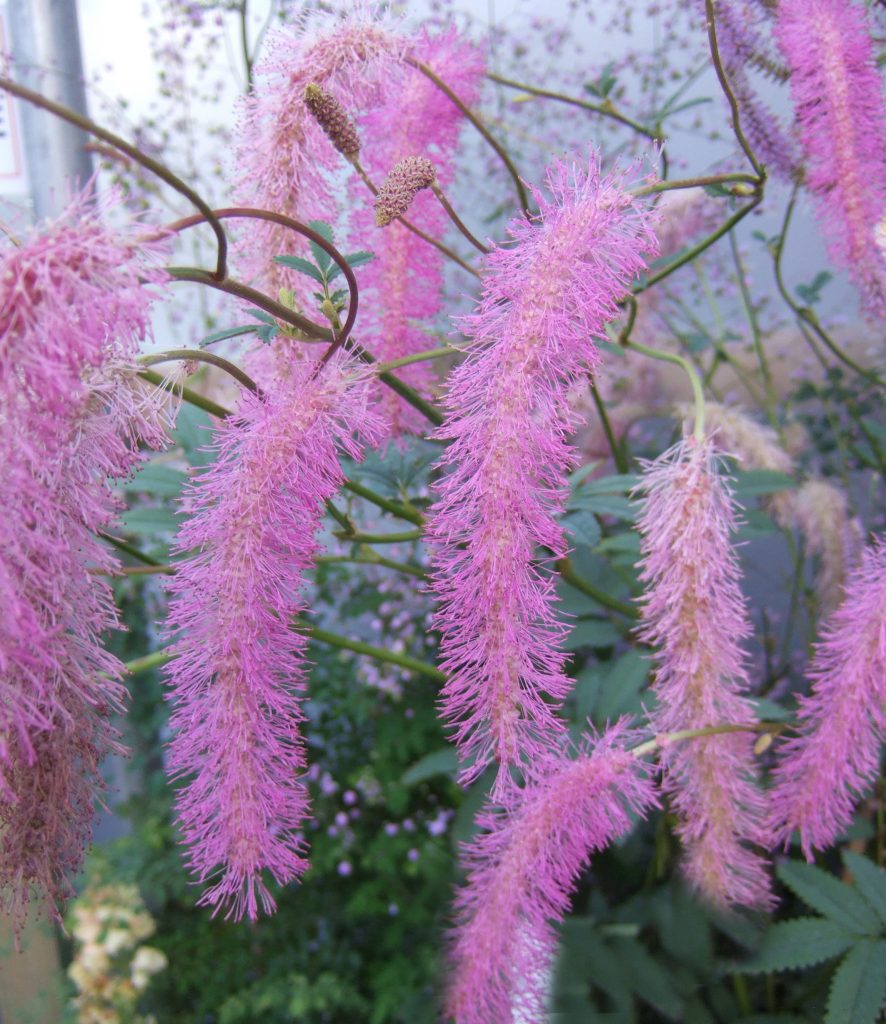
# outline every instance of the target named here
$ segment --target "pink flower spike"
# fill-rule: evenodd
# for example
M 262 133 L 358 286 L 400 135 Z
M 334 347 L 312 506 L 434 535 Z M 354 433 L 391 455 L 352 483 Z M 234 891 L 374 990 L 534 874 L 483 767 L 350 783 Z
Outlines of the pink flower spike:
M 718 454 L 713 442 L 687 439 L 648 465 L 641 487 L 646 496 L 640 522 L 642 559 L 640 579 L 647 584 L 642 613 L 642 638 L 657 648 L 655 689 L 660 703 L 651 717 L 651 728 L 659 734 L 726 724 L 756 722 L 755 710 L 744 694 L 749 685 L 741 643 L 752 632 L 739 582 L 739 566 L 729 538 L 736 522 L 729 488 L 717 469 Z M 765 796 L 756 786 L 752 734 L 740 732 L 690 739 L 661 749 L 665 791 L 671 796 L 680 821 L 678 831 L 685 846 L 685 870 L 690 882 L 714 903 L 766 907 L 772 902 L 765 862 L 748 844 L 764 844 Z
M 866 551 L 860 565 L 848 576 L 844 600 L 825 625 L 809 671 L 813 691 L 799 702 L 800 735 L 783 742 L 774 775 L 771 822 L 773 845 L 786 844 L 798 828 L 804 854 L 811 862 L 815 850 L 829 847 L 851 822 L 854 807 L 878 774 L 881 748 L 886 732 L 886 539 L 879 538 Z
M 303 575 L 313 564 L 317 546 L 314 536 L 328 500 L 343 482 L 338 451 L 357 457 L 362 449 L 353 434 L 374 440 L 379 427 L 366 413 L 367 380 L 346 357 L 338 356 L 315 375 L 313 362 L 296 363 L 287 377 L 276 381 L 264 400 L 244 393 L 237 416 L 218 428 L 219 460 L 191 486 L 186 505 L 190 514 L 177 539 L 178 552 L 186 554 L 168 588 L 173 594 L 168 615 L 174 655 L 167 667 L 174 707 L 168 771 L 186 781 L 177 798 L 178 821 L 189 849 L 189 863 L 199 882 L 212 882 L 200 900 L 238 919 L 274 911 L 274 902 L 261 875 L 265 869 L 281 886 L 300 876 L 307 867 L 300 831 L 310 808 L 302 776 L 305 758 L 299 732 L 307 637 L 293 628 L 295 617 L 306 610 Z
M 445 1008 L 457 1024 L 512 1024 L 513 1020 L 538 1021 L 544 1020 L 545 985 L 556 943 L 555 923 L 563 920 L 575 882 L 593 854 L 630 830 L 632 813 L 642 815 L 658 802 L 645 764 L 624 748 L 633 736 L 619 724 L 593 743 L 586 741 L 573 761 L 560 752 L 547 754 L 532 766 L 525 789 L 509 789 L 503 808 L 483 811 L 478 823 L 487 830 L 463 850 L 468 880 L 456 898 L 457 926 L 451 946 L 452 974 Z
M 807 162 L 806 182 L 816 200 L 824 234 L 834 261 L 848 269 L 861 293 L 863 304 L 873 317 L 886 318 L 886 258 L 876 242 L 876 227 L 886 207 L 886 99 L 876 63 L 864 5 L 850 0 L 779 0 L 775 33 L 791 71 L 791 92 Z
M 624 173 L 603 174 L 596 154 L 586 164 L 555 162 L 547 172 L 548 195 L 532 190 L 540 212 L 535 222 L 517 218 L 509 228 L 511 245 L 494 249 L 486 260 L 483 299 L 476 314 L 463 319 L 462 328 L 472 339 L 466 358 L 449 377 L 445 422 L 437 436 L 452 439 L 440 463 L 448 472 L 437 487 L 438 499 L 431 511 L 428 536 L 433 549 L 433 587 L 441 604 L 435 621 L 442 634 L 441 665 L 448 676 L 441 703 L 464 763 L 463 781 L 474 779 L 492 759 L 500 765 L 496 794 L 509 782 L 509 768 L 534 759 L 556 743 L 563 726 L 555 711 L 570 689 L 561 644 L 565 628 L 555 615 L 554 574 L 536 560 L 539 546 L 561 558 L 567 551 L 558 519 L 565 507 L 565 477 L 577 457 L 569 439 L 577 420 L 568 396 L 598 360 L 594 341 L 618 312 L 617 303 L 656 246 L 646 206 L 627 193 Z

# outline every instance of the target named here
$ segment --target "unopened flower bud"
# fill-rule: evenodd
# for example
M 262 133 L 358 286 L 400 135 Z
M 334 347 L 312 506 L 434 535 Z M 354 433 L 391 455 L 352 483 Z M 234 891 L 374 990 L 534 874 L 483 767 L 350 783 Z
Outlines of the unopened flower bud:
M 376 224 L 380 226 L 385 226 L 406 213 L 418 192 L 435 184 L 436 180 L 436 172 L 433 163 L 425 157 L 406 157 L 393 167 L 382 184 L 374 203 Z
M 360 152 L 360 143 L 356 126 L 340 102 L 331 94 L 315 83 L 311 83 L 305 88 L 304 99 L 306 105 L 337 151 L 350 161 L 356 160 Z

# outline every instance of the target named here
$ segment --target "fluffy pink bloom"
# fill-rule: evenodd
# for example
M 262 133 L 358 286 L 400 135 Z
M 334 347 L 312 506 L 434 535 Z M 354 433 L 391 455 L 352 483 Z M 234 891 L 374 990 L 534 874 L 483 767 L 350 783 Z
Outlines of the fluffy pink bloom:
M 845 599 L 825 625 L 810 668 L 811 694 L 801 699 L 799 715 L 801 734 L 781 745 L 772 798 L 773 845 L 788 841 L 795 829 L 799 829 L 804 854 L 811 860 L 815 849 L 827 848 L 850 823 L 855 804 L 878 774 L 882 742 L 886 733 L 886 540 L 881 538 L 868 548 L 860 565 L 851 573 L 845 588 Z
M 467 880 L 456 899 L 457 928 L 451 947 L 452 972 L 446 1002 L 447 1011 L 457 1024 L 511 1024 L 513 1020 L 540 1021 L 544 1018 L 545 982 L 556 945 L 555 923 L 563 919 L 574 884 L 592 855 L 629 830 L 632 812 L 644 814 L 657 800 L 644 764 L 624 748 L 631 735 L 618 725 L 593 744 L 585 743 L 574 760 L 551 752 L 532 765 L 525 789 L 510 788 L 503 809 L 487 809 L 478 820 L 486 830 L 464 852 Z
M 303 220 L 322 219 L 336 223 L 337 205 L 333 183 L 343 160 L 314 118 L 305 101 L 305 88 L 314 82 L 339 101 L 352 117 L 379 102 L 385 90 L 384 76 L 399 63 L 407 41 L 391 21 L 373 19 L 361 5 L 341 21 L 319 22 L 320 32 L 310 31 L 319 19 L 306 19 L 297 33 L 287 29 L 268 34 L 264 56 L 255 69 L 255 86 L 240 115 L 237 150 L 238 199 L 246 204 L 272 210 Z M 285 228 L 262 221 L 249 221 L 243 229 L 244 243 L 239 249 L 252 274 L 264 273 L 272 266 L 276 282 L 302 283 L 295 276 L 270 262 L 274 254 L 298 252 L 298 238 Z
M 91 829 L 93 795 L 103 787 L 97 765 L 106 752 L 118 748 L 109 717 L 123 705 L 119 661 L 104 650 L 101 636 L 118 622 L 108 583 L 88 570 L 109 571 L 116 563 L 94 533 L 111 525 L 118 505 L 108 479 L 128 475 L 138 460 L 139 439 L 162 444 L 162 411 L 135 378 L 131 360 L 147 327 L 151 292 L 142 282 L 161 280 L 149 251 L 137 246 L 131 228 L 114 232 L 103 221 L 113 196 L 100 207 L 78 198 L 57 222 L 40 227 L 24 245 L 4 253 L 0 287 L 0 441 L 0 596 L 5 610 L 0 628 L 0 883 L 8 910 L 20 926 L 33 884 L 55 902 L 67 897 Z
M 739 566 L 729 538 L 735 522 L 730 490 L 717 469 L 717 450 L 712 442 L 687 439 L 648 465 L 642 486 L 646 496 L 639 527 L 642 535 L 642 579 L 648 586 L 643 602 L 642 637 L 657 648 L 655 689 L 659 703 L 651 718 L 652 729 L 661 734 L 725 724 L 753 723 L 756 719 L 753 707 L 743 693 L 749 688 L 742 642 L 752 633 L 739 582 Z M 685 850 L 685 867 L 688 878 L 705 896 L 718 903 L 766 906 L 771 901 L 765 861 L 747 845 L 763 842 L 764 796 L 754 783 L 753 735 L 739 732 L 685 740 L 661 750 L 665 789 L 672 797 Z
M 547 173 L 548 196 L 532 191 L 541 213 L 535 221 L 516 219 L 509 228 L 511 245 L 495 249 L 487 259 L 483 299 L 477 312 L 462 324 L 472 339 L 466 360 L 451 374 L 446 401 L 447 418 L 439 436 L 453 439 L 441 461 L 446 470 L 428 526 L 435 567 L 434 587 L 441 604 L 435 621 L 442 634 L 442 666 L 449 678 L 443 693 L 443 713 L 453 725 L 468 779 L 475 777 L 492 758 L 500 764 L 499 787 L 508 779 L 508 767 L 538 756 L 564 728 L 554 712 L 572 684 L 563 671 L 564 656 L 559 646 L 565 628 L 554 613 L 554 575 L 536 561 L 538 546 L 548 548 L 556 558 L 566 553 L 563 534 L 557 519 L 564 506 L 564 478 L 576 455 L 568 440 L 577 423 L 568 392 L 596 361 L 594 338 L 600 336 L 632 279 L 644 266 L 643 254 L 656 249 L 647 211 L 625 191 L 623 174 L 602 175 L 596 155 L 586 164 L 554 163 Z
M 818 211 L 833 260 L 850 270 L 864 302 L 871 315 L 886 316 L 886 260 L 876 243 L 875 229 L 886 208 L 886 104 L 863 5 L 849 0 L 780 0 L 777 11 L 776 36 L 791 69 L 791 92 L 807 161 L 806 181 L 818 204 Z
M 360 339 L 376 357 L 388 361 L 434 346 L 427 329 L 440 312 L 444 270 L 444 256 L 397 222 L 378 229 L 362 182 L 355 182 L 354 245 L 375 252 L 375 259 L 361 271 L 361 298 Z M 372 178 L 380 183 L 399 160 L 414 156 L 431 159 L 439 182 L 445 189 L 453 180 L 455 151 L 464 118 L 456 106 L 422 73 L 405 65 L 387 88 L 383 102 L 360 119 L 364 163 Z M 479 49 L 453 31 L 433 37 L 421 33 L 414 41 L 409 52 L 428 65 L 470 106 L 476 102 L 484 68 Z M 449 222 L 445 212 L 433 194 L 422 192 L 413 199 L 407 217 L 434 238 L 443 237 Z M 382 403 L 394 436 L 419 426 L 415 411 L 391 391 L 385 390 Z M 398 375 L 411 386 L 426 392 L 432 379 L 429 364 L 421 363 L 399 369 Z
M 185 555 L 172 582 L 169 621 L 175 640 L 168 669 L 173 707 L 169 773 L 187 780 L 177 799 L 178 820 L 190 850 L 189 861 L 200 882 L 212 881 L 200 902 L 227 909 L 236 919 L 275 907 L 261 874 L 265 868 L 280 885 L 300 876 L 307 867 L 299 831 L 308 813 L 308 798 L 300 774 L 305 760 L 299 732 L 307 637 L 293 629 L 293 618 L 305 610 L 304 573 L 312 566 L 317 547 L 314 535 L 328 500 L 344 480 L 337 453 L 360 454 L 354 431 L 372 438 L 377 426 L 366 416 L 366 383 L 348 361 L 335 357 L 317 375 L 306 361 L 296 362 L 263 400 L 246 393 L 235 416 L 217 432 L 218 461 L 192 485 L 185 504 L 190 514 L 177 539 L 177 549 Z

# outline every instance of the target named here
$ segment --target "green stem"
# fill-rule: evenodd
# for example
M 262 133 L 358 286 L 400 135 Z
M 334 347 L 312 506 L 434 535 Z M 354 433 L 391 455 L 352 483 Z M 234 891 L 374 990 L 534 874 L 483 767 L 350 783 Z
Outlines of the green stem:
M 655 350 L 636 342 L 630 342 L 629 347 L 657 360 L 668 362 L 681 366 L 689 377 L 693 392 L 695 407 L 695 417 L 693 434 L 698 441 L 704 440 L 704 423 L 705 411 L 703 391 L 700 378 L 696 370 L 688 360 L 676 354 Z
M 317 557 L 314 561 L 318 564 L 341 564 L 348 563 L 377 565 L 420 579 L 425 579 L 427 574 L 421 567 L 408 563 L 403 563 L 383 557 L 370 548 L 365 548 L 364 554 L 351 556 L 326 555 Z
M 605 406 L 597 390 L 596 386 L 592 383 L 590 387 L 591 395 L 597 411 L 619 474 L 626 474 L 629 470 L 628 460 L 621 446 L 615 437 Z
M 752 175 L 737 172 L 717 175 L 701 176 L 693 178 L 662 181 L 635 189 L 629 190 L 630 194 L 638 197 L 650 194 L 655 194 L 673 190 L 677 190 L 714 185 L 723 185 L 733 183 L 751 185 L 753 190 L 747 195 L 753 195 L 760 181 Z
M 216 235 L 217 243 L 217 266 L 214 276 L 218 281 L 226 276 L 227 239 L 224 229 L 208 204 L 184 182 L 162 164 L 148 156 L 140 149 L 80 114 L 0 75 L 0 88 L 5 90 L 33 104 L 78 127 L 87 133 L 103 140 L 154 174 L 187 199 L 202 213 Z
M 452 346 L 444 346 L 418 352 L 392 360 L 376 364 L 377 372 L 385 372 L 420 362 L 434 360 L 450 355 L 458 355 L 460 350 Z
M 739 105 L 730 85 L 721 60 L 717 41 L 714 8 L 714 0 L 705 0 L 706 22 L 709 43 L 712 59 L 717 77 L 729 105 L 731 114 L 732 127 L 736 138 L 756 173 L 758 180 L 762 183 L 766 176 L 764 168 L 760 165 L 754 153 L 741 128 Z
M 348 479 L 344 484 L 344 488 L 399 518 L 406 520 L 420 526 L 424 520 L 420 512 L 406 506 L 399 502 L 381 495 L 362 484 Z
M 354 640 L 313 626 L 309 632 L 313 639 L 327 645 L 365 655 L 382 662 L 398 665 L 439 683 L 446 682 L 446 675 L 434 666 L 405 654 L 395 652 L 360 641 Z
M 450 203 L 437 182 L 436 181 L 431 184 L 431 189 L 452 222 L 469 243 L 475 247 L 479 252 L 485 255 L 489 253 L 490 249 L 478 239 L 473 234 L 466 226 Z
M 596 104 L 558 92 L 532 86 L 492 73 L 487 73 L 486 77 L 492 81 L 507 87 L 525 92 L 529 94 L 578 107 L 617 121 L 653 141 L 662 142 L 660 134 L 623 114 L 608 101 L 603 104 Z
M 116 537 L 103 531 L 97 531 L 98 536 L 118 550 L 129 555 L 139 561 L 150 567 L 161 567 L 162 563 L 157 559 L 141 550 L 126 540 Z
M 790 727 L 785 723 L 761 722 L 742 724 L 725 724 L 693 729 L 688 729 L 662 734 L 635 747 L 631 748 L 630 753 L 636 757 L 640 757 L 674 743 L 689 739 L 740 732 L 756 732 L 776 735 Z
M 580 576 L 574 569 L 568 558 L 563 558 L 556 561 L 556 568 L 564 580 L 573 587 L 596 601 L 603 606 L 619 613 L 629 618 L 635 619 L 639 618 L 639 612 L 631 605 L 616 598 L 601 590 Z
M 260 396 L 261 392 L 256 383 L 242 370 L 228 360 L 213 353 L 202 350 L 184 349 L 175 349 L 156 353 L 152 353 L 139 357 L 137 361 L 142 365 L 149 366 L 170 361 L 192 361 L 201 362 L 218 367 L 253 393 Z
M 685 264 L 690 262 L 719 240 L 724 235 L 735 227 L 738 223 L 758 206 L 762 198 L 762 192 L 758 194 L 750 203 L 743 206 L 717 229 L 648 278 L 644 278 L 640 284 L 631 289 L 634 295 L 639 294 L 665 278 Z
M 139 372 L 139 377 L 178 396 L 183 400 L 219 418 L 225 418 L 231 415 L 231 411 L 178 382 L 166 378 L 154 371 L 146 369 Z
M 460 111 L 475 128 L 499 157 L 513 180 L 518 194 L 520 206 L 524 213 L 529 214 L 529 198 L 525 187 L 510 157 L 501 145 L 491 134 L 479 118 L 435 72 L 425 63 L 413 57 L 407 56 L 406 61 L 427 77 Z
M 336 531 L 335 536 L 348 541 L 367 544 L 388 544 L 409 542 L 421 539 L 424 531 L 418 529 L 408 531 L 389 533 L 378 533 L 380 534 L 340 531 Z
M 171 660 L 172 655 L 165 650 L 161 650 L 123 663 L 123 667 L 127 675 L 132 675 L 162 666 Z

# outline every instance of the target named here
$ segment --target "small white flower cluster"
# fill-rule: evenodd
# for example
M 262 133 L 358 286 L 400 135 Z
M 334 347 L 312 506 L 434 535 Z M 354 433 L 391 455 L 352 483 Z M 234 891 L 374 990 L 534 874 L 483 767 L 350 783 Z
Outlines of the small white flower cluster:
M 135 1013 L 138 1000 L 154 975 L 166 968 L 168 962 L 164 952 L 141 942 L 153 934 L 156 927 L 135 886 L 118 884 L 87 888 L 74 904 L 72 912 L 75 955 L 67 973 L 79 992 L 72 1000 L 78 1024 L 155 1024 L 154 1018 Z

